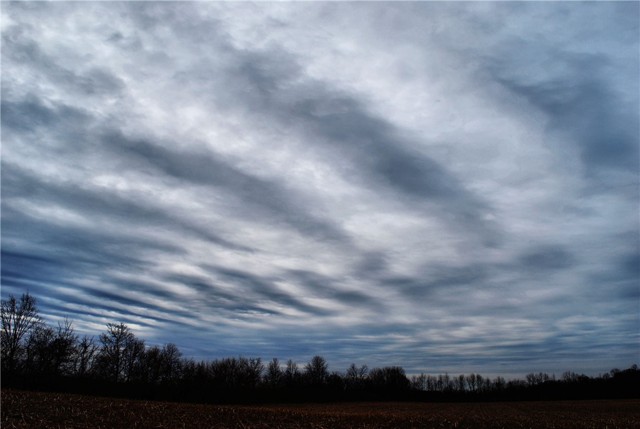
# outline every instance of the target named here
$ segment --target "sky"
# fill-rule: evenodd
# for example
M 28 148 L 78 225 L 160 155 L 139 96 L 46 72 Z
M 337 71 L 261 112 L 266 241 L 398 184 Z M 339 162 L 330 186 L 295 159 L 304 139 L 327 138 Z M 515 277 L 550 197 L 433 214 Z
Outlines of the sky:
M 124 322 L 148 344 L 176 343 L 185 356 L 203 360 L 235 356 L 292 359 L 302 365 L 315 355 L 326 357 L 331 371 L 344 371 L 349 364 L 400 365 L 408 372 L 525 376 L 529 372 L 561 373 L 568 370 L 594 375 L 640 362 L 640 87 L 640 2 L 552 2 L 266 3 L 232 2 L 2 2 L 1 79 L 2 298 L 29 292 L 37 298 L 41 315 L 52 324 L 69 317 L 78 333 L 98 336 L 109 322 Z

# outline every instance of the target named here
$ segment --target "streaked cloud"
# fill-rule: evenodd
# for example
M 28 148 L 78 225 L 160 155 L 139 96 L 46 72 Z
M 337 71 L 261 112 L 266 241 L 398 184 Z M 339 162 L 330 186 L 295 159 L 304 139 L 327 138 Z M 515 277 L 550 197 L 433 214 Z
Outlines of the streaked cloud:
M 639 46 L 638 3 L 232 3 L 88 3 L 6 3 L 2 11 L 2 296 L 29 290 L 39 299 L 43 315 L 53 321 L 69 315 L 79 331 L 96 334 L 106 322 L 123 321 L 151 343 L 176 342 L 188 357 L 211 358 L 241 354 L 303 361 L 322 353 L 337 371 L 352 363 L 404 365 L 408 372 L 473 371 L 489 374 L 571 370 L 595 372 L 631 365 L 638 354 L 639 242 Z

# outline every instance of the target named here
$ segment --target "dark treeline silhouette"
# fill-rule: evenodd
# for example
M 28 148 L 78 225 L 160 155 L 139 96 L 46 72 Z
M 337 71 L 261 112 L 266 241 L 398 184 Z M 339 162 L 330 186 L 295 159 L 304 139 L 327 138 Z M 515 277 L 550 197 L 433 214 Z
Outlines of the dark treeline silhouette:
M 501 377 L 490 379 L 477 374 L 451 376 L 447 374 L 435 376 L 423 374 L 409 378 L 401 367 L 393 366 L 369 369 L 366 365 L 351 364 L 343 373 L 329 371 L 329 365 L 323 357 L 315 356 L 302 367 L 291 360 L 281 362 L 275 358 L 266 363 L 260 358 L 233 357 L 209 361 L 196 361 L 183 357 L 176 345 L 150 346 L 140 339 L 124 323 L 109 323 L 99 337 L 77 336 L 70 321 L 66 320 L 54 327 L 48 326 L 39 316 L 35 298 L 27 293 L 17 299 L 12 296 L 1 302 L 2 329 L 1 334 L 1 382 L 3 387 L 39 390 L 49 390 L 131 398 L 221 403 L 383 400 L 419 400 L 444 401 L 640 398 L 640 371 L 636 365 L 624 370 L 615 369 L 594 378 L 566 371 L 560 378 L 543 373 L 531 373 L 523 380 L 506 380 Z

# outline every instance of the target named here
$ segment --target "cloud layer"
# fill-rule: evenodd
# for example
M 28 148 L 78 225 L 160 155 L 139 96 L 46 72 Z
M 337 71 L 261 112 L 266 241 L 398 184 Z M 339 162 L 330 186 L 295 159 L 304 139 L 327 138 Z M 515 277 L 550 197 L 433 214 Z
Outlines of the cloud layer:
M 396 3 L 93 3 L 7 3 L 2 12 L 2 296 L 31 291 L 49 321 L 69 316 L 80 332 L 99 333 L 106 322 L 124 321 L 150 343 L 176 342 L 188 357 L 211 358 L 238 354 L 305 361 L 315 354 L 323 354 L 337 371 L 352 363 L 404 365 L 408 372 L 477 371 L 488 374 L 575 370 L 597 373 L 638 360 L 640 293 L 639 169 L 638 4 L 632 3 Z

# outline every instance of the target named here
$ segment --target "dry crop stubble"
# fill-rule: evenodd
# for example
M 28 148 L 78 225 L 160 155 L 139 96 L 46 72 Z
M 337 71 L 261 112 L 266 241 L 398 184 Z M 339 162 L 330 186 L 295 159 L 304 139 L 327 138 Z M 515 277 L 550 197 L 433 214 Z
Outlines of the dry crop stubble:
M 2 428 L 38 429 L 141 428 L 297 429 L 306 428 L 324 429 L 407 428 L 477 428 L 481 429 L 520 428 L 589 429 L 594 428 L 623 429 L 640 429 L 640 400 L 583 401 L 489 403 L 369 403 L 309 404 L 250 406 L 228 406 L 140 401 L 66 394 L 2 390 Z

